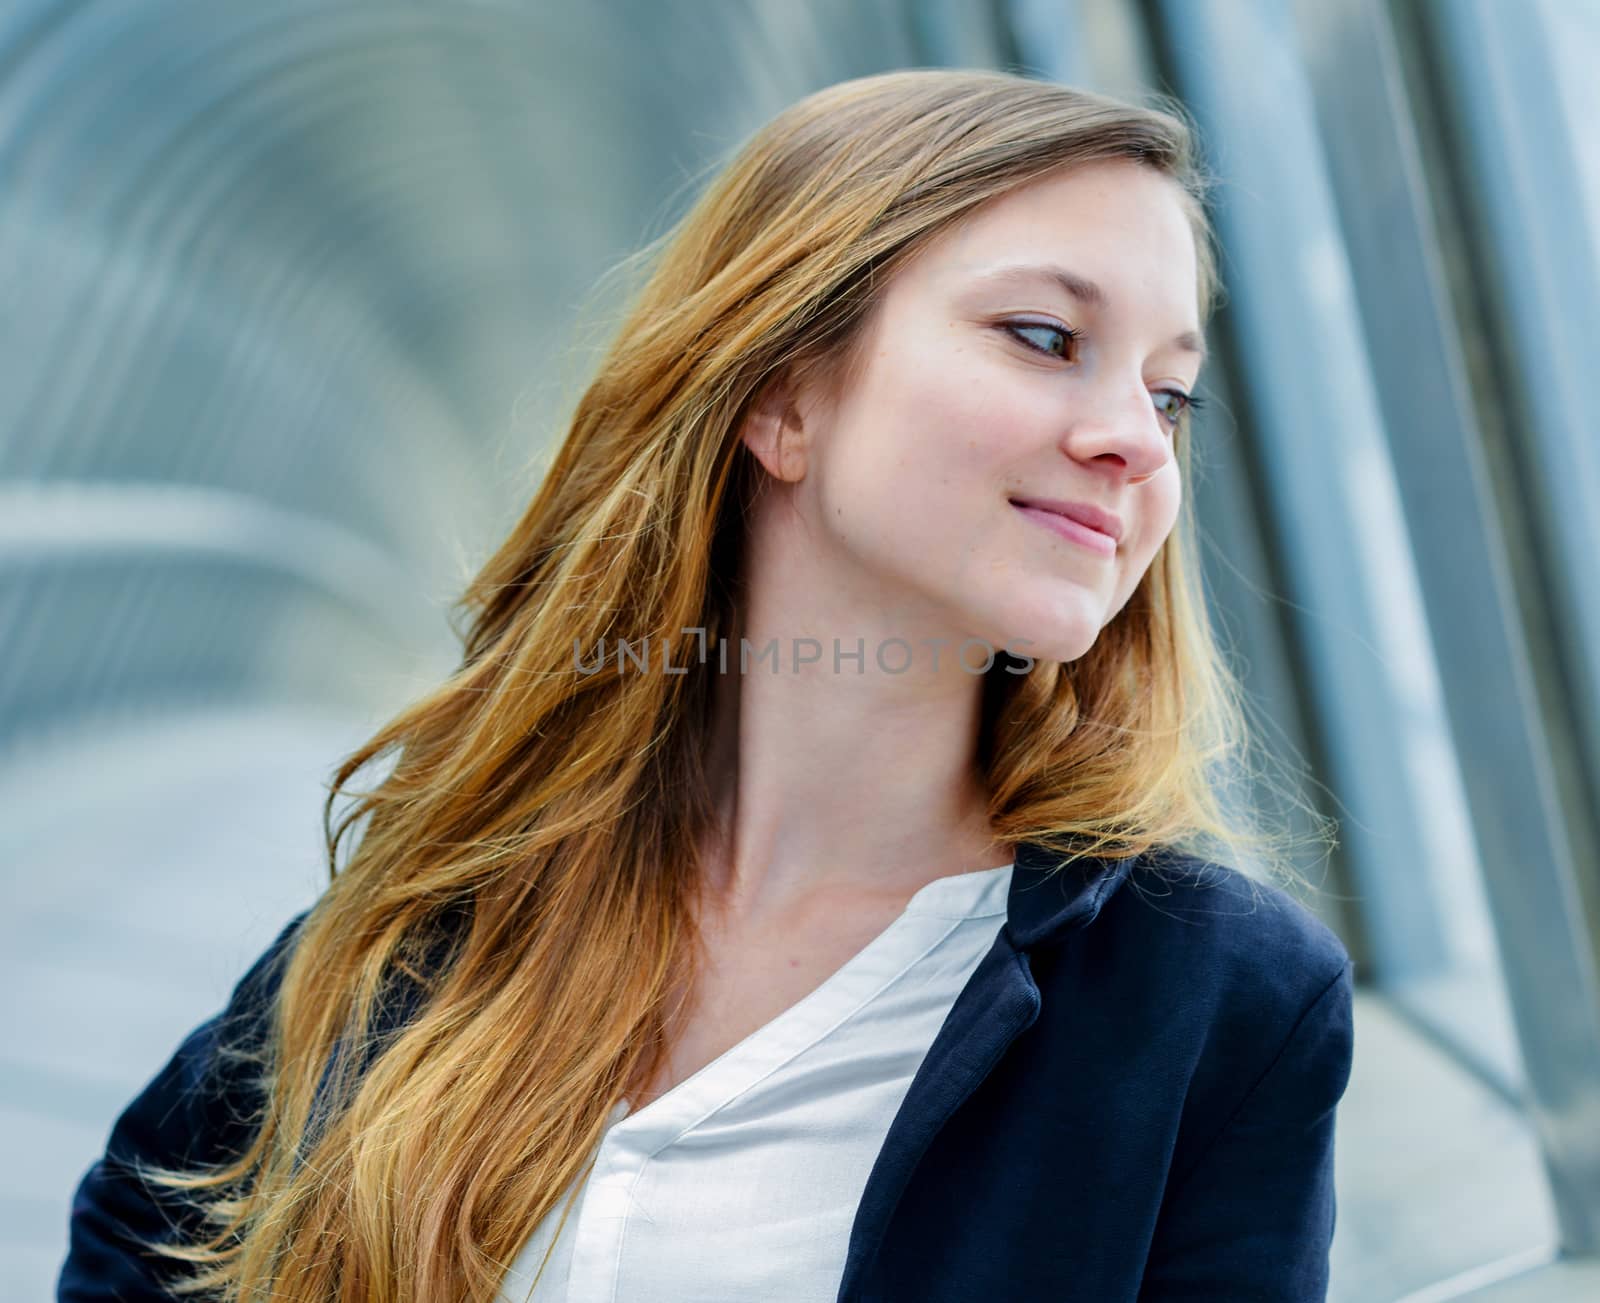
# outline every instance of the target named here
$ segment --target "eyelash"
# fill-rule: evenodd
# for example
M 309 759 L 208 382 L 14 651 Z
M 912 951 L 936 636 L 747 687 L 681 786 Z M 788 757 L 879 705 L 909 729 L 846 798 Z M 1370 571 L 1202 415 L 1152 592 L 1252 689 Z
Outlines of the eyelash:
M 1063 356 L 1028 342 L 1020 332 L 1029 329 L 1046 331 L 1063 336 L 1069 344 L 1076 344 L 1082 337 L 1082 332 L 1073 328 L 1051 323 L 1017 321 L 1002 323 L 1003 328 L 1026 348 L 1049 357 Z M 1201 396 L 1176 389 L 1165 388 L 1155 392 L 1173 396 L 1182 401 L 1177 416 L 1167 421 L 1169 430 L 1177 430 L 1184 414 L 1199 411 L 1205 404 Z

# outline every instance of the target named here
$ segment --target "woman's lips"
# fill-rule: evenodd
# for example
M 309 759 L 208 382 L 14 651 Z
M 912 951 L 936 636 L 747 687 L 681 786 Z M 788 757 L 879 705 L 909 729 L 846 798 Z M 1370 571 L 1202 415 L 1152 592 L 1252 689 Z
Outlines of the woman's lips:
M 1012 503 L 1015 509 L 1064 538 L 1081 545 L 1106 558 L 1114 557 L 1118 543 L 1108 535 L 1084 525 L 1058 513 L 1038 508 Z

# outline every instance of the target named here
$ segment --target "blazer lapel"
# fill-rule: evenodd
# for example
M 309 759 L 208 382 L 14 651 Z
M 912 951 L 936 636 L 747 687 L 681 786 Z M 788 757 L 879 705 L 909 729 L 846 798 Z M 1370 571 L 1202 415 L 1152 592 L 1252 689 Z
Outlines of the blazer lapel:
M 838 1303 L 849 1303 L 862 1287 L 888 1223 L 915 1166 L 940 1128 L 995 1066 L 1010 1044 L 1038 1018 L 1041 996 L 1030 970 L 1027 949 L 1064 929 L 1085 926 L 1128 875 L 1133 860 L 1084 859 L 1059 868 L 1065 858 L 1031 843 L 1017 847 L 1004 926 L 957 998 L 916 1073 L 887 1134 L 869 1177 L 852 1227 Z

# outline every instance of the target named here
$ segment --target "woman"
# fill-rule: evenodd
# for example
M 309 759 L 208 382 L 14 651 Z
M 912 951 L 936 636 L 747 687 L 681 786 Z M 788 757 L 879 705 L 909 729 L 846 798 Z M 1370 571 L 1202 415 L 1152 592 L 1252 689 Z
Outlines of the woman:
M 328 798 L 329 854 L 365 818 L 349 861 L 123 1115 L 76 1198 L 61 1297 L 146 1299 L 188 1270 L 228 1300 L 623 1300 L 1322 1299 L 1334 1218 L 1332 1127 L 1351 1061 L 1351 963 L 1336 937 L 1279 887 L 1254 883 L 1201 847 L 1267 843 L 1222 813 L 1212 766 L 1239 747 L 1239 701 L 1204 624 L 1188 527 L 1176 529 L 1214 264 L 1191 137 L 1180 116 L 995 72 L 913 70 L 844 82 L 791 106 L 747 144 L 670 237 L 522 520 L 468 590 L 462 667 L 342 764 Z M 334 795 L 379 756 L 395 764 L 334 826 Z

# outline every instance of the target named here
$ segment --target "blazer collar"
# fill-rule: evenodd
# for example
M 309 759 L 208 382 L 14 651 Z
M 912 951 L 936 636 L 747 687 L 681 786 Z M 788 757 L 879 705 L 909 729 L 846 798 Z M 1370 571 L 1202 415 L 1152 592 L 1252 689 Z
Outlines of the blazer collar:
M 885 1230 L 917 1163 L 943 1124 L 988 1075 L 1014 1041 L 1034 1023 L 1041 1011 L 1041 994 L 1025 951 L 1043 940 L 1091 923 L 1112 893 L 1128 878 L 1135 856 L 1115 860 L 1088 856 L 1067 863 L 1067 857 L 1032 842 L 1016 846 L 1005 924 L 959 994 L 915 1074 L 871 1169 L 852 1228 L 837 1303 L 857 1303 L 887 1294 L 871 1276 Z
M 1016 846 L 1014 868 L 1007 900 L 1007 927 L 1014 945 L 1024 951 L 1064 930 L 1083 927 L 1094 920 L 1105 902 L 1128 879 L 1136 856 L 1117 858 L 1088 857 L 1070 861 L 1066 855 L 1038 843 L 1026 842 Z

